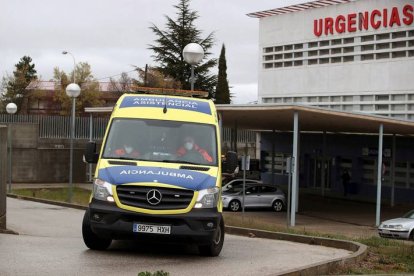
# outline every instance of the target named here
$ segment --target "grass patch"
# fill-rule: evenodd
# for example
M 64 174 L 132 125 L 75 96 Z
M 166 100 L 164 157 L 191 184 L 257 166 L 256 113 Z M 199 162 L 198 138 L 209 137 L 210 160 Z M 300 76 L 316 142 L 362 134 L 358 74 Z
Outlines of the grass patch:
M 55 201 L 64 202 L 68 202 L 69 188 L 39 188 L 33 189 L 16 189 L 12 190 L 12 193 L 18 195 L 38 198 Z M 72 203 L 86 206 L 88 205 L 91 192 L 90 190 L 74 187 L 72 195 Z
M 224 213 L 226 225 L 278 232 L 313 236 L 337 239 L 355 241 L 364 244 L 368 246 L 368 253 L 366 259 L 354 265 L 349 265 L 341 267 L 331 272 L 332 275 L 345 274 L 385 274 L 410 273 L 414 273 L 414 245 L 411 241 L 406 241 L 387 239 L 374 236 L 367 238 L 352 238 L 342 235 L 337 235 L 307 231 L 306 229 L 292 229 L 285 226 L 276 225 L 273 223 L 265 222 L 259 218 L 236 216 L 232 213 L 228 214 Z

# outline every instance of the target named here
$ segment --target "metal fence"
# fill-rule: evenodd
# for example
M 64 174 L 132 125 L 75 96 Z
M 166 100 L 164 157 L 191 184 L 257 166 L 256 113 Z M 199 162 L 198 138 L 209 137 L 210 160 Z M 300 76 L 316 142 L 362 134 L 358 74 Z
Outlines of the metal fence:
M 0 114 L 0 123 L 31 123 L 39 125 L 39 137 L 41 138 L 70 139 L 70 116 L 56 116 L 34 115 L 20 115 Z M 75 134 L 75 139 L 90 139 L 90 117 L 76 117 Z M 97 117 L 92 119 L 92 140 L 98 140 L 103 138 L 109 118 L 107 117 Z M 237 135 L 237 141 L 243 143 L 254 143 L 256 140 L 256 132 L 245 130 L 238 130 Z M 232 129 L 228 128 L 223 128 L 223 140 L 227 142 L 231 141 L 232 137 Z

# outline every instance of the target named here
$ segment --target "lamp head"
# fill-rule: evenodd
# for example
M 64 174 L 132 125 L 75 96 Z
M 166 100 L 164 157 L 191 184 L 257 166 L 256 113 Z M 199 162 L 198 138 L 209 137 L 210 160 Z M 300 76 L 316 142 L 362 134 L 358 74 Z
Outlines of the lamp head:
M 66 88 L 66 92 L 67 96 L 72 97 L 70 98 L 75 98 L 79 96 L 81 91 L 81 89 L 78 84 L 74 83 L 70 83 Z
M 17 111 L 17 105 L 14 103 L 10 103 L 6 105 L 6 110 L 8 114 L 15 114 Z
M 185 61 L 191 65 L 195 65 L 199 63 L 203 59 L 204 55 L 204 51 L 200 44 L 194 43 L 190 43 L 186 45 L 183 50 L 183 56 Z

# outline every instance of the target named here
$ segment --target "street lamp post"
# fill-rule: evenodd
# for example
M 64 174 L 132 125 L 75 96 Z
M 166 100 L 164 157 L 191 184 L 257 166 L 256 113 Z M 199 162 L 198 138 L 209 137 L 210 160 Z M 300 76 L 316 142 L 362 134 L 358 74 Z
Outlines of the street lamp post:
M 184 47 L 183 51 L 183 55 L 184 59 L 187 63 L 191 65 L 191 79 L 190 77 L 191 88 L 192 92 L 194 89 L 194 84 L 195 80 L 194 75 L 194 66 L 198 64 L 202 60 L 204 56 L 204 51 L 200 44 L 194 43 L 189 43 Z
M 73 83 L 75 83 L 75 79 L 76 63 L 75 58 L 73 54 L 67 51 L 62 51 L 63 56 L 64 55 L 68 54 L 72 56 L 74 65 L 73 78 Z
M 8 131 L 9 151 L 9 183 L 8 192 L 11 193 L 12 174 L 12 133 L 11 128 L 9 123 Z M 8 114 L 15 114 L 17 111 L 17 105 L 13 103 L 10 103 L 6 105 L 6 110 Z
M 72 201 L 73 185 L 73 144 L 75 128 L 75 117 L 76 97 L 80 96 L 81 89 L 78 84 L 74 83 L 70 83 L 66 88 L 66 93 L 72 100 L 71 124 L 71 128 L 70 147 L 70 158 L 69 179 L 69 188 L 68 201 L 70 202 Z

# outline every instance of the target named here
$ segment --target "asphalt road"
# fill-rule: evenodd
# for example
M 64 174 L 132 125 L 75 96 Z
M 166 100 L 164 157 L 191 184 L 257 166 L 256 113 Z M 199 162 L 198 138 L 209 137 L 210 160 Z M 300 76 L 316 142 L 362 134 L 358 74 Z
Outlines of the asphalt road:
M 169 272 L 171 276 L 179 275 L 276 275 L 288 270 L 348 255 L 349 251 L 282 241 L 226 235 L 224 247 L 220 256 L 215 258 L 201 257 L 197 255 L 197 249 L 191 246 L 180 246 L 175 245 L 164 246 L 151 244 L 145 245 L 132 242 L 113 242 L 109 250 L 102 252 L 88 250 L 84 244 L 81 235 L 81 223 L 84 211 L 44 204 L 8 198 L 7 220 L 9 229 L 19 232 L 20 235 L 0 234 L 0 275 L 136 275 L 142 271 L 154 272 L 160 270 Z

